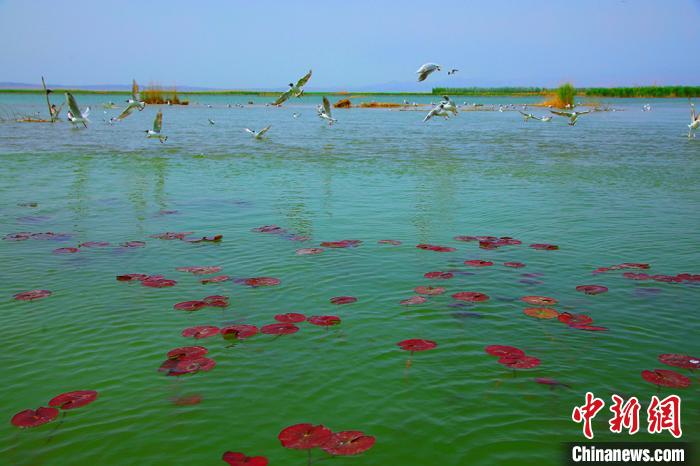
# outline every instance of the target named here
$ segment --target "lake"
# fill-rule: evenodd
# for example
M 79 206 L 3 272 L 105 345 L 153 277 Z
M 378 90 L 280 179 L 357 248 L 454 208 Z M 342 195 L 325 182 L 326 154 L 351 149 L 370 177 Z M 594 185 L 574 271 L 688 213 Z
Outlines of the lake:
M 659 391 L 682 396 L 683 440 L 697 442 L 700 434 L 700 405 L 697 374 L 658 362 L 660 353 L 700 354 L 699 283 L 628 279 L 622 273 L 700 274 L 700 140 L 687 139 L 688 103 L 680 99 L 607 101 L 617 110 L 583 115 L 573 128 L 560 116 L 550 122 L 524 121 L 516 111 L 463 111 L 452 119 L 421 122 L 427 110 L 336 109 L 337 124 L 328 128 L 314 113 L 320 96 L 307 96 L 279 108 L 261 105 L 273 98 L 238 96 L 191 96 L 190 106 L 149 106 L 115 125 L 105 123 L 119 109 L 102 110 L 101 102 L 123 102 L 125 95 L 76 95 L 79 104 L 93 106 L 89 129 L 71 129 L 69 124 L 0 123 L 0 236 L 21 232 L 67 233 L 70 237 L 0 241 L 0 300 L 4 324 L 0 463 L 16 465 L 98 464 L 219 465 L 226 450 L 268 457 L 271 465 L 307 465 L 307 452 L 283 448 L 277 437 L 282 428 L 299 423 L 323 424 L 334 431 L 355 430 L 376 437 L 375 445 L 360 456 L 331 461 L 345 465 L 560 465 L 564 442 L 586 440 L 570 415 L 588 390 L 607 402 L 593 423 L 596 441 L 671 441 L 670 433 L 646 434 L 646 407 L 658 388 L 641 377 L 642 370 L 673 369 L 693 380 L 689 388 Z M 296 333 L 280 336 L 259 334 L 234 343 L 218 335 L 197 340 L 180 335 L 189 326 L 271 325 L 276 314 L 337 315 L 342 323 L 327 328 L 302 321 Z M 16 429 L 9 420 L 17 412 L 46 405 L 53 396 L 73 390 L 97 390 L 97 401 L 35 429 Z M 524 314 L 523 296 L 556 297 L 555 311 L 587 315 L 607 331 L 588 331 Z M 193 345 L 205 346 L 216 368 L 178 377 L 157 371 L 170 349 Z M 640 398 L 642 431 L 633 437 L 607 431 L 612 393 Z M 538 367 L 512 370 L 484 351 L 488 345 L 511 345 L 540 360 Z M 0 112 L 47 113 L 42 95 L 0 94 Z M 230 305 L 189 312 L 173 309 L 174 304 L 212 295 L 228 295 Z M 176 286 L 157 288 L 114 279 L 134 272 L 177 280 Z M 523 242 L 484 250 L 478 242 L 453 239 L 464 236 L 512 237 Z M 222 241 L 194 243 L 150 237 L 165 232 L 192 232 L 192 238 L 222 234 Z M 322 254 L 298 255 L 296 250 L 344 240 L 361 240 L 354 248 L 324 248 Z M 421 304 L 403 305 L 420 285 L 446 288 Z M 144 137 L 158 109 L 162 109 L 165 144 Z M 437 348 L 410 354 L 396 343 L 414 338 L 435 341 Z M 536 102 L 538 98 L 454 98 L 491 105 Z M 13 300 L 13 294 L 35 289 L 51 290 L 52 296 L 30 302 Z M 250 277 L 278 277 L 279 285 L 251 287 L 241 281 Z M 176 267 L 220 266 L 219 273 L 195 276 Z M 485 293 L 490 299 L 476 303 L 451 297 L 464 291 Z M 624 263 L 649 263 L 651 269 L 594 270 Z M 255 140 L 242 130 L 273 125 L 264 140 Z M 110 242 L 108 247 L 80 247 L 76 253 L 53 251 L 87 242 Z M 605 293 L 588 295 L 575 288 L 593 284 L 608 287 Z M 334 296 L 356 296 L 357 302 L 339 305 L 329 302 Z M 204 285 L 199 280 L 223 274 L 233 279 Z M 279 225 L 281 234 L 252 231 L 264 225 Z M 431 271 L 451 272 L 452 279 L 424 278 Z M 533 249 L 537 242 L 558 245 L 558 250 Z M 535 378 L 551 378 L 567 386 L 536 383 Z M 469 260 L 493 261 L 492 266 L 466 266 Z M 420 244 L 445 246 L 445 252 L 415 247 Z M 120 247 L 127 241 L 145 241 L 144 247 Z M 408 96 L 408 100 L 427 103 L 438 98 Z M 525 268 L 506 267 L 504 262 L 521 262 Z M 317 448 L 314 461 L 329 457 Z M 228 108 L 252 99 L 256 105 Z M 547 109 L 529 107 L 538 116 Z M 402 244 L 377 243 L 390 238 Z

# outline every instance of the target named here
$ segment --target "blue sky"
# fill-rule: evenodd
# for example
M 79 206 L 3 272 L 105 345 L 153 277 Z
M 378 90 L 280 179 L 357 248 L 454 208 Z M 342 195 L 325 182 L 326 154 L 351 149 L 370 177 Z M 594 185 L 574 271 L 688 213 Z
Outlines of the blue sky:
M 686 84 L 700 85 L 700 0 L 680 0 L 420 1 L 271 1 L 267 0 L 227 1 L 48 1 L 0 0 L 0 30 L 4 39 L 0 56 L 0 82 L 37 82 L 42 74 L 55 84 L 124 84 L 134 77 L 140 82 L 238 89 L 279 89 L 314 68 L 310 89 L 356 90 L 381 89 L 429 90 L 433 85 L 486 86 L 523 85 L 552 86 L 568 80 L 579 86 Z M 433 75 L 424 84 L 415 83 L 415 69 L 427 61 L 461 69 L 457 76 Z

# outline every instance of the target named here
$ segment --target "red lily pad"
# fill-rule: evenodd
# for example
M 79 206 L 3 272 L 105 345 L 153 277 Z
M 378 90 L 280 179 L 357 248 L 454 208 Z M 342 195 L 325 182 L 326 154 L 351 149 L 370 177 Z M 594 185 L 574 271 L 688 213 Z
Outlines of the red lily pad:
M 198 404 L 202 402 L 203 398 L 200 394 L 193 394 L 191 395 L 185 395 L 173 398 L 171 398 L 172 403 L 177 406 L 190 406 Z
M 196 358 L 192 358 L 178 359 L 173 367 L 169 371 L 167 375 L 170 376 L 179 376 L 189 374 L 193 374 L 202 371 L 207 372 L 211 370 L 216 366 L 216 362 L 210 358 L 202 357 L 198 357 Z
M 433 272 L 428 272 L 424 274 L 424 278 L 431 279 L 450 279 L 454 277 L 454 274 L 450 272 L 435 271 Z
M 222 335 L 225 339 L 235 339 L 242 340 L 256 335 L 259 331 L 257 327 L 253 325 L 243 324 L 236 324 L 238 325 L 233 325 L 222 328 L 220 331 Z
M 308 322 L 314 325 L 321 326 L 329 326 L 340 325 L 341 321 L 340 317 L 336 316 L 326 315 L 321 316 L 312 316 L 307 318 Z
M 504 266 L 514 268 L 521 268 L 526 267 L 526 264 L 519 262 L 507 262 L 503 263 Z
M 53 293 L 49 290 L 44 290 L 39 289 L 35 290 L 31 290 L 18 293 L 13 296 L 15 300 L 26 301 L 31 301 L 45 298 L 51 295 Z
M 535 244 L 531 244 L 530 247 L 534 249 L 543 250 L 558 250 L 559 246 L 551 244 L 543 243 L 537 243 Z
M 214 283 L 218 283 L 227 281 L 231 280 L 231 277 L 227 275 L 220 275 L 213 277 L 207 278 L 200 280 L 200 283 L 205 284 Z
M 583 314 L 572 314 L 567 312 L 563 312 L 557 317 L 559 321 L 568 325 L 587 325 L 592 324 L 593 320 L 590 316 Z
M 219 266 L 189 266 L 187 267 L 177 267 L 176 270 L 179 271 L 188 272 L 197 275 L 212 274 L 220 272 L 223 268 Z
M 24 428 L 30 428 L 39 426 L 49 422 L 55 420 L 59 413 L 58 409 L 51 407 L 41 407 L 35 410 L 28 409 L 20 412 L 14 415 L 11 420 L 11 423 L 17 427 Z
M 273 224 L 274 225 L 266 225 L 259 227 L 253 228 L 252 230 L 253 232 L 257 232 L 275 234 L 280 234 L 285 232 L 286 230 L 278 226 Z
M 403 350 L 413 352 L 424 351 L 431 350 L 437 347 L 437 343 L 433 341 L 424 339 L 409 339 L 398 342 L 397 345 Z
M 321 448 L 328 453 L 334 456 L 347 456 L 360 454 L 368 450 L 375 444 L 376 440 L 374 436 L 365 435 L 362 431 L 344 431 L 335 433 L 330 438 Z
M 608 291 L 607 287 L 600 285 L 581 285 L 576 287 L 576 291 L 582 292 L 589 295 L 594 295 L 603 293 Z
M 207 306 L 207 302 L 196 300 L 192 301 L 187 301 L 177 303 L 172 307 L 177 310 L 188 311 L 188 312 L 197 311 Z
M 183 240 L 187 236 L 194 232 L 166 232 L 164 233 L 150 235 L 151 238 L 166 240 Z
M 402 305 L 416 305 L 425 303 L 427 300 L 425 297 L 416 295 L 404 300 L 400 301 L 401 306 Z
M 549 306 L 554 305 L 559 302 L 554 298 L 543 296 L 525 296 L 520 299 L 529 304 L 540 306 Z
M 573 323 L 575 324 L 569 324 L 569 327 L 572 328 L 580 330 L 589 331 L 606 331 L 609 329 L 608 328 L 600 326 L 595 326 L 584 324 L 579 324 Z
M 79 252 L 79 249 L 74 247 L 64 247 L 62 248 L 58 248 L 54 250 L 53 251 L 54 254 L 70 254 Z
M 299 327 L 290 323 L 277 323 L 265 325 L 261 329 L 261 333 L 265 334 L 280 335 L 285 335 L 295 333 L 299 331 Z
M 204 347 L 200 346 L 184 346 L 186 347 L 181 347 L 170 350 L 167 354 L 167 358 L 175 360 L 202 357 L 208 353 L 208 349 Z
M 337 305 L 341 305 L 353 303 L 357 301 L 357 298 L 352 296 L 336 296 L 338 297 L 333 297 L 330 299 L 330 303 L 333 304 Z
M 251 277 L 253 278 L 248 278 L 243 282 L 247 285 L 252 287 L 273 286 L 279 285 L 282 282 L 278 279 L 273 277 Z
M 184 337 L 193 337 L 197 339 L 207 338 L 219 334 L 220 330 L 217 326 L 204 326 L 197 326 L 184 329 L 181 334 Z
M 227 463 L 231 466 L 268 466 L 268 459 L 262 456 L 250 457 L 238 452 L 227 451 L 222 455 L 222 460 Z
M 520 358 L 525 356 L 525 353 L 520 349 L 512 346 L 502 345 L 491 345 L 486 347 L 485 348 L 485 352 L 490 355 L 499 357 L 509 357 L 515 359 Z
M 3 237 L 3 240 L 10 241 L 23 241 L 27 240 L 31 238 L 31 233 L 29 232 L 20 232 L 18 233 L 14 233 L 8 234 Z
M 691 380 L 687 377 L 681 374 L 671 370 L 659 369 L 654 369 L 653 371 L 649 370 L 645 370 L 640 373 L 643 379 L 655 385 L 673 388 L 688 388 L 691 384 Z
M 423 286 L 419 286 L 413 289 L 417 294 L 432 296 L 437 295 L 441 295 L 446 291 L 444 287 Z
M 535 357 L 525 355 L 520 357 L 504 356 L 500 358 L 497 362 L 510 368 L 517 369 L 530 369 L 539 366 L 541 361 Z
M 145 274 L 122 274 L 124 275 L 120 275 L 116 276 L 117 281 L 141 281 L 149 277 Z
M 319 245 L 323 247 L 334 248 L 347 248 L 356 247 L 363 242 L 360 240 L 340 240 L 342 241 L 323 242 Z
M 535 318 L 542 319 L 553 319 L 559 316 L 559 312 L 554 309 L 548 308 L 526 308 L 522 311 L 527 315 Z
M 401 245 L 402 243 L 401 241 L 389 239 L 378 240 L 378 244 L 398 245 Z
M 120 243 L 120 246 L 127 248 L 134 248 L 143 247 L 147 244 L 143 241 L 130 241 L 126 242 Z
M 214 295 L 208 296 L 201 300 L 206 303 L 207 306 L 214 307 L 227 307 L 229 303 L 229 297 L 220 295 Z
M 332 435 L 332 431 L 323 425 L 314 425 L 307 423 L 303 423 L 287 427 L 280 432 L 278 437 L 283 447 L 293 449 L 309 449 L 322 446 L 328 442 Z
M 109 242 L 97 241 L 87 241 L 89 242 L 84 242 L 79 244 L 78 247 L 83 248 L 103 247 L 107 247 L 111 245 Z
M 159 277 L 150 276 L 140 282 L 143 284 L 141 285 L 149 287 L 158 288 L 171 287 L 176 285 L 178 283 L 174 280 L 167 279 Z
M 452 298 L 457 300 L 471 302 L 483 302 L 489 300 L 489 296 L 483 293 L 477 292 L 459 292 L 452 295 Z
M 416 248 L 438 252 L 452 252 L 456 251 L 456 248 L 436 245 L 428 244 L 417 244 Z
M 658 359 L 661 363 L 677 367 L 694 370 L 695 369 L 700 369 L 700 358 L 693 357 L 688 355 L 678 354 L 662 354 L 658 356 Z
M 283 314 L 278 314 L 274 316 L 274 319 L 282 323 L 297 323 L 302 322 L 306 320 L 306 315 L 299 313 L 287 313 Z
M 295 254 L 298 255 L 315 255 L 323 253 L 325 250 L 322 248 L 301 248 L 296 250 Z
M 470 266 L 476 267 L 480 267 L 493 266 L 493 262 L 489 261 L 479 260 L 468 260 L 463 262 L 465 263 L 463 264 Z
M 221 242 L 223 237 L 223 235 L 219 234 L 212 236 L 206 236 L 199 238 L 183 238 L 183 240 L 190 243 L 211 242 Z
M 91 403 L 97 398 L 99 392 L 91 390 L 81 390 L 77 391 L 74 391 L 61 394 L 53 398 L 49 402 L 49 406 L 67 410 L 78 408 Z

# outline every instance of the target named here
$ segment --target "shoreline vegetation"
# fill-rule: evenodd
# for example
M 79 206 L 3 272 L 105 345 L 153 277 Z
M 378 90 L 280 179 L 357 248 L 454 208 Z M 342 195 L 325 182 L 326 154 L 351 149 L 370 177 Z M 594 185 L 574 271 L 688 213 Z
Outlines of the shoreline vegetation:
M 559 88 L 523 87 L 481 87 L 449 88 L 437 87 L 428 92 L 326 92 L 306 91 L 304 95 L 325 95 L 358 97 L 369 96 L 426 96 L 437 95 L 486 96 L 490 97 L 499 96 L 541 96 L 547 98 L 557 95 Z M 700 86 L 643 86 L 641 87 L 616 87 L 608 88 L 596 87 L 575 89 L 575 96 L 579 97 L 632 98 L 679 98 L 700 97 Z M 175 104 L 173 97 L 181 96 L 212 95 L 246 95 L 262 97 L 274 97 L 279 95 L 281 91 L 225 90 L 179 91 L 172 89 L 154 89 L 154 101 L 165 97 L 164 103 L 168 100 Z M 53 89 L 57 93 L 69 92 L 76 94 L 128 95 L 131 91 L 125 90 Z M 31 94 L 44 94 L 43 89 L 0 89 L 0 93 Z M 148 93 L 151 89 L 145 89 L 142 94 Z

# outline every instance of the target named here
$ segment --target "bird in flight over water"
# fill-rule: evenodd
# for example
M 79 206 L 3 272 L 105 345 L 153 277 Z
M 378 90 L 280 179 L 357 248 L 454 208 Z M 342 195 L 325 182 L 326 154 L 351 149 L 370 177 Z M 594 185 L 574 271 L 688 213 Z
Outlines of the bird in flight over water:
M 293 96 L 296 97 L 301 97 L 303 94 L 303 88 L 309 80 L 312 74 L 312 70 L 308 70 L 310 71 L 304 76 L 297 81 L 296 85 L 293 83 L 289 83 L 290 89 L 281 95 L 272 105 L 278 106 Z
M 134 79 L 132 85 L 132 92 L 131 96 L 127 101 L 127 107 L 116 117 L 110 119 L 111 123 L 122 120 L 129 116 L 135 109 L 142 111 L 145 107 L 146 104 L 141 99 L 138 85 Z
M 416 72 L 418 75 L 418 82 L 422 82 L 432 73 L 436 71 L 440 71 L 441 69 L 439 65 L 432 63 L 426 63 L 419 68 Z
M 161 134 L 163 116 L 162 111 L 159 110 L 155 117 L 153 125 L 153 129 L 145 130 L 147 138 L 155 138 L 159 139 L 162 144 L 169 138 L 166 136 Z
M 323 105 L 317 107 L 318 115 L 321 118 L 328 121 L 329 126 L 332 126 L 337 120 L 331 117 L 331 107 L 329 101 L 325 95 L 323 98 Z
M 86 129 L 87 127 L 88 118 L 90 111 L 90 106 L 86 107 L 84 111 L 81 112 L 79 108 L 75 99 L 71 93 L 67 92 L 66 91 L 65 96 L 68 104 L 69 110 L 67 114 L 68 121 L 74 125 L 74 126 L 81 122 Z
M 258 131 L 257 132 L 248 128 L 243 129 L 248 133 L 250 134 L 256 139 L 262 139 L 264 135 L 271 127 L 271 125 L 268 125 L 268 126 Z
M 550 110 L 551 113 L 569 118 L 568 126 L 574 126 L 576 123 L 579 116 L 582 115 L 590 113 L 590 109 L 589 111 L 578 112 L 574 111 L 575 112 L 570 112 L 558 111 Z
M 689 100 L 690 105 L 691 109 L 691 122 L 688 126 L 689 130 L 688 134 L 688 138 L 695 138 L 695 133 L 698 128 L 700 128 L 700 114 L 697 114 L 695 108 L 694 104 Z

